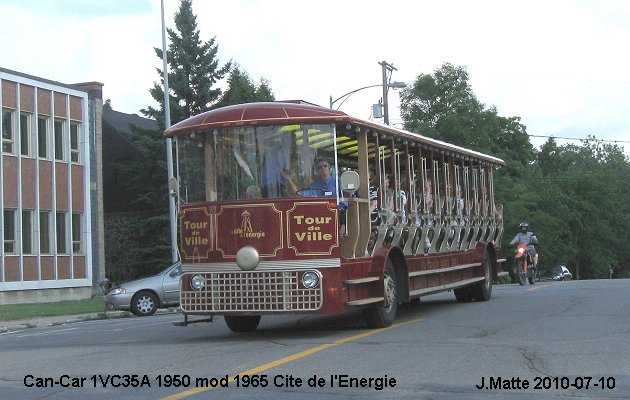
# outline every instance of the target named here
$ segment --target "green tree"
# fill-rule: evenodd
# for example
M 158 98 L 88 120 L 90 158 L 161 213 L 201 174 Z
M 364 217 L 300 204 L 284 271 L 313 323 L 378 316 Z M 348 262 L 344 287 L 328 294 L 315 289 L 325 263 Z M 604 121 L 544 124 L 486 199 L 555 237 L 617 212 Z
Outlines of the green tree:
M 445 63 L 441 68 L 435 71 L 433 75 L 421 74 L 410 87 L 403 89 L 401 93 L 401 111 L 405 129 L 422 133 L 428 136 L 463 145 L 470 145 L 472 140 L 471 136 L 473 124 L 466 120 L 473 116 L 480 116 L 483 106 L 476 98 L 468 82 L 468 73 L 464 67 L 456 67 L 449 63 Z M 460 126 L 466 126 L 465 131 L 461 132 Z
M 192 9 L 192 0 L 181 0 L 180 6 L 174 17 L 175 26 L 177 30 L 166 28 L 170 42 L 167 52 L 167 59 L 169 67 L 168 79 L 170 92 L 169 97 L 171 124 L 173 124 L 189 117 L 211 109 L 221 97 L 222 92 L 220 88 L 216 87 L 216 83 L 222 80 L 231 69 L 231 61 L 220 67 L 217 57 L 218 49 L 215 37 L 205 42 L 201 41 L 196 19 Z M 157 68 L 160 79 L 160 83 L 155 82 L 150 91 L 151 96 L 160 106 L 160 110 L 150 106 L 142 111 L 144 115 L 154 118 L 160 125 L 164 126 L 164 112 L 163 69 Z M 157 56 L 163 61 L 163 49 L 154 47 Z
M 230 74 L 227 81 L 229 85 L 218 104 L 218 106 L 225 106 L 235 104 L 256 102 L 263 101 L 274 101 L 274 96 L 269 84 L 265 79 L 261 79 L 258 85 L 254 84 L 248 74 L 240 69 L 239 65 L 235 65 Z
M 217 59 L 218 46 L 214 38 L 206 42 L 201 41 L 191 0 L 182 0 L 179 8 L 175 15 L 175 30 L 167 29 L 170 41 L 167 53 L 168 58 L 171 120 L 172 124 L 194 115 L 222 106 L 244 102 L 273 100 L 273 93 L 267 81 L 262 78 L 257 86 L 252 82 L 247 73 L 237 67 L 232 70 L 227 81 L 229 88 L 223 93 L 216 84 L 225 77 L 232 67 L 231 61 L 220 68 Z M 156 82 L 150 90 L 151 95 L 159 105 L 159 109 L 150 106 L 140 111 L 146 116 L 154 118 L 162 129 L 158 131 L 134 130 L 133 141 L 140 148 L 144 150 L 146 156 L 120 167 L 129 189 L 135 193 L 133 204 L 141 207 L 145 211 L 143 219 L 133 224 L 133 231 L 137 233 L 137 245 L 130 248 L 128 258 L 141 273 L 156 272 L 164 263 L 169 261 L 170 241 L 168 210 L 167 170 L 165 141 L 163 136 L 164 120 L 164 103 L 162 69 L 157 69 L 161 83 Z M 157 57 L 162 61 L 163 53 L 161 49 L 155 48 Z
M 541 186 L 553 187 L 561 193 L 559 200 L 567 209 L 563 219 L 568 226 L 568 232 L 563 241 L 555 245 L 557 259 L 566 264 L 581 278 L 607 278 L 611 266 L 617 270 L 617 276 L 623 276 L 629 272 L 628 259 L 630 253 L 625 245 L 624 229 L 630 221 L 629 193 L 630 187 L 627 177 L 630 172 L 628 161 L 619 147 L 602 143 L 591 137 L 579 146 L 573 145 L 557 146 L 552 138 L 543 145 L 537 159 L 544 176 Z M 555 204 L 548 204 L 546 208 L 550 208 Z
M 540 175 L 537 166 L 532 164 L 535 154 L 524 125 L 520 121 L 520 117 L 501 117 L 494 107 L 488 108 L 478 100 L 468 82 L 469 77 L 465 67 L 456 67 L 449 63 L 445 63 L 432 74 L 421 74 L 410 87 L 403 89 L 401 96 L 401 112 L 405 128 L 437 139 L 496 156 L 503 159 L 507 164 L 495 174 L 495 195 L 498 203 L 503 204 L 505 234 L 502 239 L 508 243 L 521 221 L 527 218 L 533 224 L 537 220 L 548 221 L 545 214 L 538 212 L 533 213 L 529 210 L 536 210 L 540 194 L 531 188 L 532 181 L 522 180 Z
M 498 203 L 503 204 L 505 234 L 503 238 L 503 249 L 516 232 L 518 223 L 527 220 L 539 239 L 538 251 L 542 265 L 566 264 L 578 278 L 608 278 L 610 266 L 615 270 L 614 277 L 630 277 L 630 246 L 626 245 L 624 231 L 630 224 L 630 161 L 619 146 L 605 144 L 592 137 L 578 145 L 558 146 L 553 138 L 549 139 L 537 153 L 531 144 L 526 129 L 517 116 L 507 117 L 500 116 L 494 107 L 488 108 L 477 100 L 469 83 L 467 69 L 446 63 L 432 74 L 421 74 L 411 86 L 403 90 L 401 96 L 401 112 L 406 129 L 431 137 L 502 158 L 507 164 L 495 174 L 495 194 Z
M 133 233 L 133 239 L 126 247 L 126 253 L 117 264 L 128 266 L 129 270 L 133 270 L 133 276 L 127 277 L 131 279 L 140 276 L 147 276 L 160 270 L 170 262 L 170 250 L 168 210 L 168 202 L 165 148 L 165 142 L 155 131 L 145 130 L 132 126 L 131 140 L 137 148 L 142 150 L 138 158 L 122 163 L 116 163 L 113 167 L 117 170 L 121 192 L 132 194 L 128 210 L 134 210 L 134 216 L 128 216 L 128 230 Z

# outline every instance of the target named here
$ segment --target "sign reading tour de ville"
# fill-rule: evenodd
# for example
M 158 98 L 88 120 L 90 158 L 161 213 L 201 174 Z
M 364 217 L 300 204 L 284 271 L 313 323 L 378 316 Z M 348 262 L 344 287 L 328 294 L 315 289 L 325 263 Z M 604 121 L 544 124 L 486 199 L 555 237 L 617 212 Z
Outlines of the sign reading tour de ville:
M 181 253 L 183 261 L 194 261 L 207 260 L 211 251 L 213 250 L 213 240 L 212 234 L 213 230 L 212 223 L 212 214 L 208 212 L 207 207 L 195 207 L 191 208 L 182 209 L 180 221 L 181 237 Z
M 287 211 L 288 231 L 287 247 L 293 249 L 296 255 L 331 255 L 335 247 L 338 247 L 338 225 L 337 214 L 334 209 L 331 209 L 328 201 L 322 202 L 295 202 L 294 207 Z

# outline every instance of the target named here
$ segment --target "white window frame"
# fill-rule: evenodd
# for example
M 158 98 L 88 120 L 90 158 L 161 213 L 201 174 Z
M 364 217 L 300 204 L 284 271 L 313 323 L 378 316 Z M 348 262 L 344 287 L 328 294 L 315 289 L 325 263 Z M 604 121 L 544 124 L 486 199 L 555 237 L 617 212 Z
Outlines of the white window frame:
M 16 236 L 16 209 L 3 209 L 4 237 L 4 242 L 3 244 L 4 254 L 9 254 L 11 255 L 16 254 L 17 247 Z M 12 225 L 8 222 L 12 220 Z
M 73 163 L 81 163 L 81 124 L 75 121 L 71 121 L 70 124 L 70 161 Z M 72 140 L 74 135 L 76 135 L 76 140 Z M 72 142 L 75 141 L 75 143 Z
M 67 139 L 66 128 L 66 121 L 63 119 L 59 119 L 57 118 L 53 120 L 53 135 L 54 139 L 53 141 L 54 159 L 57 161 L 67 161 L 66 148 Z M 57 130 L 57 126 L 58 122 L 61 126 L 60 130 Z M 58 140 L 62 140 L 60 144 L 58 144 Z M 60 155 L 58 150 L 60 150 Z
M 32 157 L 33 153 L 33 145 L 32 138 L 33 114 L 26 112 L 21 112 L 19 121 L 20 125 L 20 131 L 19 129 L 20 137 L 20 154 L 24 157 Z
M 50 123 L 51 117 L 46 115 L 40 114 L 37 119 L 37 132 L 38 156 L 39 158 L 49 160 L 50 158 Z M 44 125 L 42 132 L 40 124 L 43 120 Z M 40 146 L 44 142 L 45 147 Z M 45 152 L 42 156 L 42 149 Z M 43 136 L 43 142 L 42 139 L 42 134 Z
M 82 217 L 82 213 L 72 213 L 72 224 L 71 228 L 72 232 L 72 250 L 73 254 L 83 254 L 82 237 L 82 224 L 83 226 Z
M 22 223 L 21 242 L 22 254 L 27 255 L 34 255 L 34 210 L 28 210 L 22 209 L 22 216 L 21 225 Z
M 67 212 L 57 212 L 56 215 L 56 224 L 55 222 L 56 230 L 55 234 L 56 250 L 56 254 L 68 254 L 68 243 L 67 216 Z
M 51 220 L 51 211 L 47 210 L 40 210 L 39 215 L 40 232 L 39 233 L 39 248 L 40 254 L 52 254 L 51 227 L 52 227 Z M 47 245 L 47 249 L 43 248 Z M 47 221 L 44 224 L 43 221 Z
M 0 123 L 2 126 L 2 152 L 6 154 L 15 154 L 15 110 L 7 108 L 2 108 L 1 119 Z M 10 126 L 7 126 L 7 120 L 5 120 L 5 116 L 7 113 L 9 116 L 8 121 Z M 8 150 L 5 150 L 5 146 L 9 148 Z M 8 133 L 7 137 L 4 136 Z

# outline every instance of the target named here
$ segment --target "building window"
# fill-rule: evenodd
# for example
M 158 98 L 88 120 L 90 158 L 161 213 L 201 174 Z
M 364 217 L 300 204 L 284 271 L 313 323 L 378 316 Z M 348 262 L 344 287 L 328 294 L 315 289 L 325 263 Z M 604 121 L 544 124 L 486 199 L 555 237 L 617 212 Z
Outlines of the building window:
M 72 240 L 73 254 L 82 254 L 82 245 L 81 219 L 82 215 L 78 213 L 72 213 Z
M 39 215 L 40 217 L 40 252 L 42 254 L 50 254 L 50 241 L 51 237 L 50 232 L 50 211 L 40 211 Z
M 49 159 L 49 122 L 48 122 L 50 118 L 39 115 L 38 118 L 38 154 L 40 158 Z
M 20 151 L 21 155 L 26 156 L 32 156 L 32 147 L 31 143 L 32 131 L 31 126 L 32 128 L 32 114 L 24 113 L 20 113 Z
M 79 124 L 75 123 L 70 123 L 70 156 L 71 162 L 78 163 L 80 162 L 80 128 Z
M 16 245 L 15 242 L 15 210 L 4 210 L 4 254 L 15 254 Z
M 66 141 L 65 137 L 64 120 L 54 120 L 54 144 L 55 160 L 66 161 L 65 150 L 65 143 Z
M 8 109 L 2 108 L 2 151 L 5 153 L 14 154 L 14 122 L 13 111 Z
M 33 210 L 22 210 L 22 254 L 33 254 Z
M 58 212 L 56 215 L 56 234 L 57 254 L 67 254 L 67 238 L 66 231 L 67 233 L 66 226 L 66 213 Z

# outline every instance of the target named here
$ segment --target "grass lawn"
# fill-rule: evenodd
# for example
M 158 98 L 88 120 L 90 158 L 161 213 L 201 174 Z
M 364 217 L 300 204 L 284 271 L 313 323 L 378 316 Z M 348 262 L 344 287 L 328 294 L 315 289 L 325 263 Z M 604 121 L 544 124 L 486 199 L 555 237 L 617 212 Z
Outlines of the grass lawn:
M 20 304 L 4 305 L 0 305 L 0 321 L 8 321 L 40 317 L 83 314 L 85 313 L 102 312 L 106 312 L 105 304 L 102 298 L 91 298 L 93 299 L 65 301 L 45 303 Z

